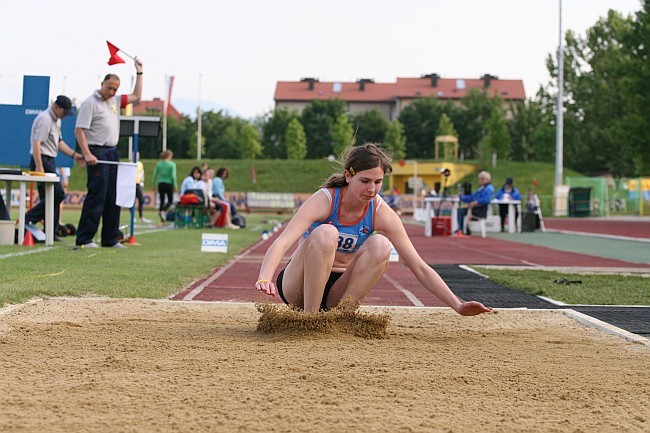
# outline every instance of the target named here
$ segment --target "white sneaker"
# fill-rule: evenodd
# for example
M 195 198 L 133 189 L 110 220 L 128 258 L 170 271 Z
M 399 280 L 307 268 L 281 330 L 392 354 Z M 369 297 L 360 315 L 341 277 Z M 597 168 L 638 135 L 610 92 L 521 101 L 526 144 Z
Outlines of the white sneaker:
M 83 249 L 88 249 L 99 248 L 99 247 L 96 243 L 92 242 L 87 243 L 82 245 L 78 245 L 74 248 L 76 249 L 85 250 Z
M 123 249 L 127 249 L 127 247 L 121 243 L 119 242 L 111 246 L 111 248 Z

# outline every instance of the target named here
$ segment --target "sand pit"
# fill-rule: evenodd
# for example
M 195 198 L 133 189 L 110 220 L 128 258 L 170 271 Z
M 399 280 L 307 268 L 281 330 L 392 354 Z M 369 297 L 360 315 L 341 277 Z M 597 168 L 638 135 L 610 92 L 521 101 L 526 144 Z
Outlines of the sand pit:
M 367 338 L 347 332 L 258 332 L 259 313 L 253 304 L 190 303 L 140 300 L 73 300 L 51 299 L 22 306 L 0 315 L 0 431 L 41 432 L 73 432 L 230 431 L 265 432 L 311 431 L 326 432 L 513 432 L 650 432 L 650 348 L 582 326 L 560 312 L 503 311 L 466 319 L 447 310 L 427 309 L 376 310 L 379 314 L 388 312 L 390 317 L 385 338 Z

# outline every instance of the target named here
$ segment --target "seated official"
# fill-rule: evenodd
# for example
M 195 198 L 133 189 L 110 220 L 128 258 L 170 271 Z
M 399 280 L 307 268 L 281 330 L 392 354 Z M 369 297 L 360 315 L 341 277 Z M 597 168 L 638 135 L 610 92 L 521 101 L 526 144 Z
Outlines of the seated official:
M 459 197 L 461 203 L 467 203 L 467 207 L 461 208 L 458 213 L 458 231 L 454 234 L 457 236 L 462 236 L 465 217 L 470 209 L 473 218 L 486 218 L 488 209 L 494 194 L 494 188 L 491 184 L 491 176 L 489 172 L 485 171 L 481 171 L 478 176 L 480 185 L 476 191 L 469 195 L 462 195 Z
M 513 184 L 513 178 L 507 178 L 504 185 L 496 192 L 495 198 L 498 200 L 521 200 L 521 194 L 517 188 Z M 505 223 L 508 212 L 509 204 L 499 204 L 499 212 L 501 224 L 501 232 L 505 232 Z M 515 224 L 518 220 L 519 212 L 515 206 Z

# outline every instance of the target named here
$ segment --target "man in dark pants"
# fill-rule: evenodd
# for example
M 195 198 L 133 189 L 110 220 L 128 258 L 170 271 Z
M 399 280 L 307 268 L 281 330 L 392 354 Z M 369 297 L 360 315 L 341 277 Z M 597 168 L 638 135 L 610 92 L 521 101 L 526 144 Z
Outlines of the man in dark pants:
M 32 125 L 30 140 L 31 144 L 30 152 L 31 156 L 29 168 L 33 171 L 47 173 L 56 173 L 55 159 L 60 149 L 65 154 L 74 158 L 78 163 L 83 164 L 83 156 L 70 148 L 63 140 L 61 136 L 61 119 L 70 114 L 72 107 L 71 99 L 63 95 L 59 95 L 53 104 L 37 116 Z M 39 181 L 38 188 L 40 202 L 25 214 L 25 220 L 29 223 L 36 223 L 45 219 L 45 184 Z M 65 199 L 65 193 L 60 181 L 54 184 L 54 219 L 53 223 L 54 233 L 58 233 L 60 204 Z
M 112 74 L 107 74 L 101 84 L 101 88 L 83 102 L 79 109 L 75 131 L 75 135 L 87 165 L 87 186 L 88 192 L 84 202 L 77 232 L 76 244 L 77 248 L 97 248 L 98 246 L 93 240 L 102 218 L 101 246 L 106 247 L 125 248 L 119 241 L 119 222 L 121 208 L 115 204 L 117 191 L 117 165 L 98 162 L 103 161 L 119 162 L 119 155 L 116 147 L 119 139 L 119 111 L 130 103 L 140 101 L 142 92 L 142 62 L 136 58 L 134 62 L 136 70 L 136 80 L 133 93 L 128 95 L 116 95 L 120 85 L 119 76 Z

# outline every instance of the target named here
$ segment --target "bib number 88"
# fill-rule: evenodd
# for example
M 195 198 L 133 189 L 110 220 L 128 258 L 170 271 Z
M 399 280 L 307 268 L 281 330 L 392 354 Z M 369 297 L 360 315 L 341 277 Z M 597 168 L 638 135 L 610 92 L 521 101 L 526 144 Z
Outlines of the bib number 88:
M 359 237 L 355 235 L 345 234 L 341 235 L 340 233 L 338 240 L 338 250 L 345 252 L 350 252 L 355 250 L 358 238 Z

